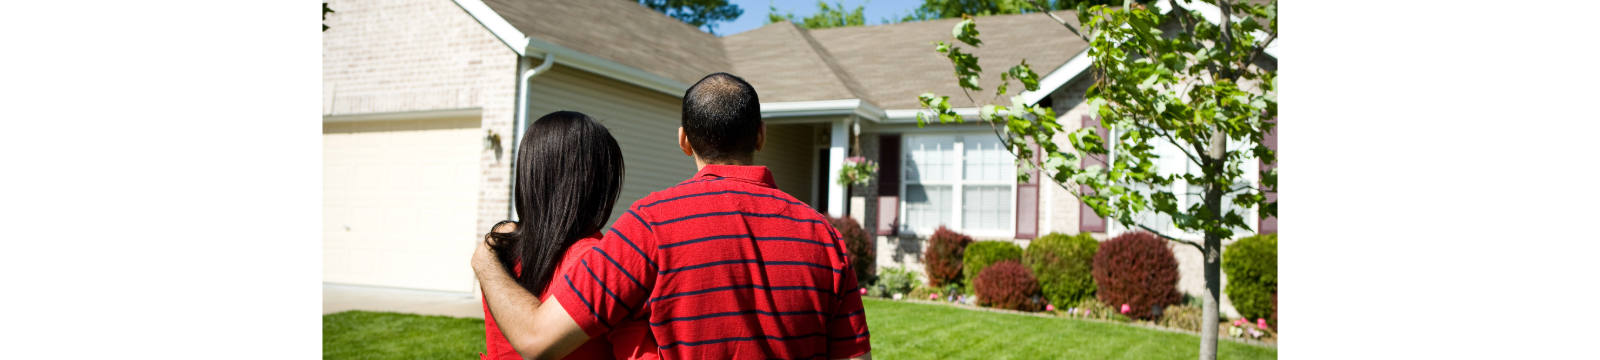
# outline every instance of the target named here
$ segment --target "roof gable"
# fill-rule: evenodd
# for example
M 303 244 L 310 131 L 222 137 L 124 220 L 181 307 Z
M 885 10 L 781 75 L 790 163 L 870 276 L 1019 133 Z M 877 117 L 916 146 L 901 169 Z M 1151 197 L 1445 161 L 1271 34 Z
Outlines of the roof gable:
M 491 9 L 524 35 L 692 85 L 707 74 L 732 70 L 722 43 L 716 36 L 633 2 L 613 0 L 481 0 Z

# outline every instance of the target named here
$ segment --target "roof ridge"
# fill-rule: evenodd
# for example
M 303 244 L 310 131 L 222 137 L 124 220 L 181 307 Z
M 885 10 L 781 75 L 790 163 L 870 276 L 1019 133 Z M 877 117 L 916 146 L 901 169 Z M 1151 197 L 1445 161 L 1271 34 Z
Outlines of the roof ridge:
M 871 99 L 863 86 L 840 65 L 827 49 L 811 36 L 808 29 L 795 25 L 791 23 L 803 38 L 834 75 L 846 88 L 860 100 L 876 105 Z

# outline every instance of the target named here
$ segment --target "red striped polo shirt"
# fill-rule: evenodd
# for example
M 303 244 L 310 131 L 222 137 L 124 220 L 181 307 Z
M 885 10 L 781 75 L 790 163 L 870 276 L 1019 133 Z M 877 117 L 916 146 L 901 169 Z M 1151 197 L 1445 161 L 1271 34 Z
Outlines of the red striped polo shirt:
M 554 280 L 554 293 L 569 314 L 591 338 L 630 320 L 647 319 L 663 358 L 706 359 L 785 359 L 848 358 L 870 351 L 869 335 L 857 283 L 843 242 L 821 214 L 776 188 L 769 170 L 761 166 L 706 165 L 694 178 L 636 201 L 606 233 L 602 240 L 580 259 L 577 267 Z

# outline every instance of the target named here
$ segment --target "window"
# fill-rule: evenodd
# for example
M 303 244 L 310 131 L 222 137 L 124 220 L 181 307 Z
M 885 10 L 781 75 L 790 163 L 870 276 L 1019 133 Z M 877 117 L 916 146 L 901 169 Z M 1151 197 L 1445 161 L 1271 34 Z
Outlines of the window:
M 1004 144 L 991 133 L 936 135 L 908 135 L 903 138 L 903 158 L 904 210 L 902 230 L 919 234 L 928 234 L 941 225 L 975 236 L 1002 237 L 1008 238 L 1014 236 L 1016 185 L 1016 167 L 1012 155 L 1004 148 Z

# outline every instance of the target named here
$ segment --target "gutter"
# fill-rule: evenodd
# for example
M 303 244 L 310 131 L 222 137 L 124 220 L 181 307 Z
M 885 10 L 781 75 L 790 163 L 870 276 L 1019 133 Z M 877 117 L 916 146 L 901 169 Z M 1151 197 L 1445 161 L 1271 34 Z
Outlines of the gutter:
M 760 103 L 762 119 L 775 118 L 809 116 L 842 115 L 855 115 L 876 122 L 882 121 L 885 117 L 884 110 L 866 101 L 859 99 L 843 99 L 837 100 L 802 101 L 786 102 Z
M 510 166 L 511 170 L 510 181 L 510 192 L 508 208 L 508 219 L 517 220 L 517 215 L 515 210 L 516 164 L 516 156 L 527 125 L 530 107 L 529 102 L 529 83 L 533 77 L 545 72 L 555 64 L 555 56 L 551 54 L 545 54 L 543 61 L 540 65 L 531 69 L 527 69 L 528 63 L 519 61 L 519 68 L 523 69 L 518 83 L 516 117 L 513 123 L 513 141 L 510 147 L 512 159 Z
M 563 58 L 563 65 L 569 66 L 613 79 L 681 98 L 690 85 L 633 67 L 598 57 L 526 35 L 511 24 L 481 0 L 452 0 L 520 57 L 555 55 Z

